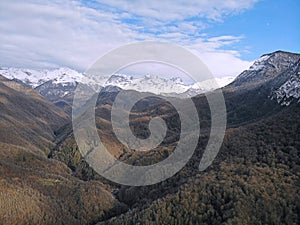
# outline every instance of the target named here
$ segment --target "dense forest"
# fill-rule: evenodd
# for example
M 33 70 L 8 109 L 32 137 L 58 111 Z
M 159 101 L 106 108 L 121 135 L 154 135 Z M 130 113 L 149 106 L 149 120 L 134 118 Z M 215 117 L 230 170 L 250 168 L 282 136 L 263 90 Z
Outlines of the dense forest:
M 253 106 L 255 101 L 267 102 L 258 95 L 255 100 L 250 92 L 251 102 L 247 105 L 241 106 L 235 103 L 241 101 L 247 93 L 235 95 L 225 94 L 228 112 L 228 126 L 222 147 L 213 165 L 203 172 L 199 172 L 197 167 L 208 139 L 210 119 L 208 115 L 209 109 L 204 96 L 194 99 L 196 104 L 201 105 L 199 112 L 202 130 L 198 147 L 192 158 L 186 166 L 172 178 L 155 185 L 143 187 L 132 187 L 115 184 L 106 180 L 94 172 L 82 158 L 71 134 L 55 151 L 52 156 L 66 163 L 74 172 L 77 177 L 84 180 L 99 180 L 113 190 L 114 196 L 128 207 L 128 212 L 115 217 L 100 224 L 298 224 L 300 220 L 299 215 L 300 211 L 299 196 L 300 152 L 300 124 L 298 124 L 300 112 L 299 104 L 294 104 L 289 107 L 282 107 L 271 101 L 264 104 L 259 114 Z M 134 152 L 114 144 L 115 148 L 124 153 L 119 154 L 119 159 L 134 165 L 148 165 L 161 160 L 168 156 L 173 150 L 169 143 L 152 151 L 145 153 Z M 180 126 L 176 121 L 177 114 L 172 114 L 172 107 L 168 108 L 164 102 L 159 102 L 152 109 L 162 107 L 163 113 L 170 115 L 167 124 L 175 130 Z M 151 108 L 146 103 L 148 111 L 143 113 L 145 102 L 140 104 L 141 116 L 149 115 Z M 171 134 L 167 140 L 176 142 L 177 137 Z M 146 129 L 134 129 L 142 136 Z M 160 110 L 154 110 L 154 114 L 160 114 Z M 100 103 L 97 110 L 103 110 Z M 271 113 L 265 114 L 269 109 L 273 109 Z M 106 127 L 107 131 L 111 132 L 111 128 Z M 139 122 L 138 126 L 144 126 Z M 136 126 L 133 121 L 132 127 Z

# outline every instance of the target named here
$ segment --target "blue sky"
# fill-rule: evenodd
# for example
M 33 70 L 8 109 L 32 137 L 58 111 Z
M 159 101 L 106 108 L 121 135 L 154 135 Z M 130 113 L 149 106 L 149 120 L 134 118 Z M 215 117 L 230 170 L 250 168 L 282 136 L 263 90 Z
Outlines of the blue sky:
M 250 66 L 253 61 L 263 54 L 278 50 L 290 51 L 300 53 L 300 31 L 298 27 L 300 5 L 300 0 L 199 0 L 195 1 L 173 0 L 132 1 L 120 0 L 94 0 L 90 1 L 76 0 L 71 1 L 55 0 L 46 0 L 42 1 L 32 0 L 25 1 L 19 0 L 0 1 L 0 66 L 7 67 L 17 67 L 41 69 L 46 68 L 68 67 L 83 71 L 93 64 L 99 57 L 111 50 L 125 44 L 137 41 L 165 41 L 181 45 L 198 55 L 201 59 L 217 77 L 228 76 L 235 76 Z
M 255 4 L 253 8 L 244 12 L 244 13 L 226 18 L 224 22 L 220 23 L 215 23 L 205 31 L 211 35 L 216 36 L 222 35 L 225 32 L 232 35 L 244 35 L 244 38 L 239 42 L 229 47 L 230 48 L 236 49 L 241 51 L 242 59 L 249 60 L 253 60 L 262 54 L 279 50 L 289 51 L 293 52 L 300 53 L 300 1 L 294 0 L 278 0 L 274 1 L 270 0 L 264 0 Z

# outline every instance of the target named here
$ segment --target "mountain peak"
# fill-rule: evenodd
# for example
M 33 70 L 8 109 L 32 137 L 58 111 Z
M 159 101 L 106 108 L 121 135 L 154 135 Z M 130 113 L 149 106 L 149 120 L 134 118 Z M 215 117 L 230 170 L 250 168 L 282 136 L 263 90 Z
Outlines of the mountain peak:
M 4 76 L 9 79 L 16 79 L 21 81 L 28 85 L 33 86 L 31 87 L 36 87 L 42 84 L 51 80 L 58 83 L 63 83 L 74 82 L 83 79 L 83 75 L 72 69 L 65 67 L 60 67 L 62 68 L 53 69 L 35 70 L 31 69 L 17 68 L 1 68 L 0 70 L 0 74 Z
M 244 88 L 255 87 L 262 84 L 275 78 L 286 71 L 294 66 L 300 59 L 300 54 L 293 53 L 281 51 L 277 51 L 272 53 L 262 55 L 259 59 L 256 60 L 251 67 L 240 74 L 230 86 L 233 87 L 242 87 Z
M 204 92 L 213 90 L 214 85 L 211 85 L 211 80 L 205 81 L 195 84 L 186 84 L 181 77 L 166 77 L 155 74 L 145 74 L 142 76 L 136 76 L 118 73 L 107 77 L 103 77 L 100 81 L 81 73 L 67 67 L 62 67 L 57 69 L 47 70 L 37 70 L 13 68 L 4 68 L 0 69 L 0 74 L 11 80 L 15 80 L 33 88 L 49 100 L 53 102 L 59 101 L 63 99 L 70 103 L 72 102 L 72 97 L 76 89 L 77 83 L 82 83 L 92 87 L 99 87 L 100 84 L 103 87 L 111 86 L 105 90 L 116 90 L 120 89 L 129 90 L 133 90 L 143 92 L 148 92 L 161 95 L 177 97 L 191 97 Z M 220 86 L 218 88 L 230 83 L 233 79 L 232 77 L 225 77 L 220 80 Z
M 293 56 L 296 55 L 300 55 L 299 53 L 294 53 L 286 51 L 280 50 L 275 51 L 270 53 L 263 54 L 261 57 L 267 56 L 280 55 L 289 55 Z
M 255 60 L 253 65 L 248 69 L 251 70 L 257 70 L 262 69 L 269 64 L 275 66 L 275 67 L 279 67 L 283 62 L 288 63 L 289 61 L 292 65 L 293 64 L 300 58 L 300 54 L 288 52 L 280 50 L 276 51 L 271 53 L 263 54 L 259 59 Z

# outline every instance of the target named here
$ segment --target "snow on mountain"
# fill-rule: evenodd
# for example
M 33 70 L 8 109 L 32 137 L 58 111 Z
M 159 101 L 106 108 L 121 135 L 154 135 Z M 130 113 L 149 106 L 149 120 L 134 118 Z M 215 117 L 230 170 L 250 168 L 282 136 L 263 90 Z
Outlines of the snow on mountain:
M 166 96 L 183 97 L 191 97 L 209 91 L 226 86 L 233 88 L 251 89 L 268 83 L 270 90 L 270 97 L 277 100 L 280 104 L 287 105 L 291 103 L 295 99 L 299 99 L 300 92 L 299 83 L 299 66 L 300 54 L 279 51 L 266 54 L 257 59 L 249 69 L 241 73 L 237 78 L 231 77 L 216 78 L 194 83 L 186 83 L 179 77 L 168 78 L 155 75 L 133 76 L 125 74 L 117 74 L 98 77 L 92 77 L 68 68 L 62 68 L 50 70 L 39 70 L 8 68 L 0 68 L 0 74 L 10 79 L 15 79 L 33 87 L 44 96 L 51 101 L 59 101 L 63 98 L 71 102 L 77 83 L 82 83 L 86 84 L 90 87 L 115 87 L 127 90 L 134 90 L 142 92 L 149 92 Z
M 110 77 L 105 84 L 105 86 L 109 85 L 112 86 L 116 86 L 121 88 L 125 90 L 134 90 L 138 91 L 149 92 L 157 94 L 166 95 L 170 96 L 170 94 L 184 94 L 184 97 L 190 97 L 207 91 L 211 91 L 224 86 L 228 84 L 234 80 L 234 77 L 217 78 L 191 84 L 185 84 L 180 77 L 175 77 L 168 79 L 160 77 L 156 75 L 147 75 L 138 78 L 134 78 L 131 76 L 120 74 L 115 74 Z
M 137 77 L 121 74 L 114 74 L 114 75 L 105 77 L 92 79 L 91 77 L 68 68 L 62 68 L 51 70 L 39 70 L 23 69 L 9 68 L 7 69 L 0 69 L 0 74 L 10 79 L 14 79 L 19 80 L 28 85 L 34 88 L 51 101 L 56 101 L 65 96 L 70 96 L 75 91 L 77 83 L 83 83 L 92 86 L 101 83 L 103 87 L 110 86 L 115 86 L 125 90 L 134 90 L 142 92 L 150 92 L 156 94 L 181 97 L 191 97 L 204 92 L 213 90 L 217 88 L 222 87 L 233 81 L 234 77 L 228 77 L 212 79 L 192 84 L 185 84 L 180 77 L 165 78 L 155 75 L 146 75 Z
M 274 92 L 274 96 L 276 99 L 279 104 L 287 106 L 291 104 L 293 100 L 294 99 L 298 99 L 298 102 L 300 102 L 300 72 L 298 72 L 297 75 L 292 76 L 291 78 L 282 85 L 275 91 Z
M 288 70 L 295 65 L 300 58 L 299 54 L 292 53 L 281 51 L 277 51 L 272 53 L 266 54 L 262 56 L 257 60 L 253 64 L 249 69 L 242 72 L 230 85 L 230 87 L 237 88 L 253 88 L 275 79 L 283 73 Z M 287 76 L 291 76 L 288 73 Z
M 270 57 L 270 55 L 264 55 L 258 59 L 254 61 L 253 65 L 247 70 L 251 71 L 257 71 L 263 69 L 265 67 L 266 63 Z
M 275 100 L 280 104 L 284 106 L 288 106 L 289 105 L 293 102 L 300 102 L 300 58 L 297 63 L 296 63 L 289 69 L 284 73 L 281 76 L 281 78 L 282 82 L 281 82 L 279 87 L 275 88 L 271 94 L 270 98 Z
M 272 53 L 266 54 L 257 59 L 249 69 L 242 72 L 228 87 L 236 89 L 252 89 L 262 87 L 264 87 L 264 90 L 269 92 L 268 97 L 269 98 L 276 101 L 277 103 L 282 105 L 287 106 L 294 102 L 300 102 L 300 54 L 281 51 L 277 51 Z
M 28 85 L 32 86 L 34 88 L 38 86 L 51 80 L 54 84 L 73 83 L 77 82 L 92 83 L 93 81 L 88 78 L 81 73 L 78 72 L 69 68 L 62 68 L 51 70 L 35 70 L 29 69 L 9 68 L 5 69 L 1 68 L 0 70 L 0 74 L 8 78 L 9 79 L 16 79 L 21 81 Z
M 157 94 L 170 93 L 182 93 L 186 91 L 190 88 L 190 85 L 185 85 L 180 78 L 174 78 L 168 79 L 162 78 L 158 76 L 152 75 L 146 75 L 142 77 L 133 78 L 132 76 L 129 76 L 121 74 L 115 74 L 110 77 L 105 84 L 106 87 L 108 85 L 113 86 L 117 86 L 125 90 L 134 90 L 142 92 L 149 92 Z

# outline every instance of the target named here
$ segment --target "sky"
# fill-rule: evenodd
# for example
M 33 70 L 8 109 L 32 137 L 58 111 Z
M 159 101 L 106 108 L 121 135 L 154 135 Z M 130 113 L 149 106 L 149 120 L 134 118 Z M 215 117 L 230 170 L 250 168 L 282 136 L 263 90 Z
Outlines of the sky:
M 103 0 L 69 0 L 42 0 L 0 0 L 0 67 L 16 67 L 36 69 L 43 69 L 63 67 L 68 67 L 82 72 L 89 68 L 97 59 L 111 50 L 128 43 L 139 41 L 162 41 L 181 45 L 197 55 L 208 67 L 215 77 L 236 76 L 250 65 L 263 54 L 281 50 L 300 53 L 300 29 L 298 28 L 300 19 L 300 0 L 199 0 L 195 1 L 183 0 L 153 0 L 149 1 Z

